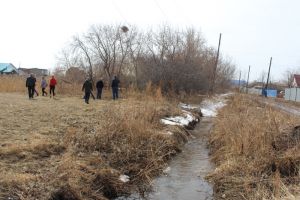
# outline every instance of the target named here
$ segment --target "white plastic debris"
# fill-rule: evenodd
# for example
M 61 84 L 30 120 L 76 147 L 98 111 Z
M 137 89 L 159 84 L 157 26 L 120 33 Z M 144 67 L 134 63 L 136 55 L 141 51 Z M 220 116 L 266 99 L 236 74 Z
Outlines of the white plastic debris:
M 130 179 L 130 177 L 126 175 L 121 175 L 119 176 L 119 180 L 120 180 L 125 183 L 129 181 Z
M 169 167 L 168 167 L 164 169 L 163 172 L 164 173 L 166 174 L 170 172 L 171 168 Z
M 162 123 L 164 124 L 171 125 L 188 126 L 190 122 L 192 122 L 196 120 L 197 118 L 194 117 L 191 113 L 187 111 L 183 111 L 184 115 L 185 116 L 180 116 L 170 117 L 162 119 L 161 120 Z

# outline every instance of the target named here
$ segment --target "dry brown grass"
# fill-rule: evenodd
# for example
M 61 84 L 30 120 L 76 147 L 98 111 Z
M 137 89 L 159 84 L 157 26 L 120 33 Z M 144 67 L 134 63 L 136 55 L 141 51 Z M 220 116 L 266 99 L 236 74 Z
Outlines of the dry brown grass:
M 167 101 L 161 94 L 160 89 L 155 89 L 150 84 L 146 91 L 143 95 L 132 88 L 121 94 L 123 98 L 117 101 L 112 101 L 110 96 L 107 92 L 105 100 L 95 101 L 91 100 L 90 105 L 86 105 L 80 97 L 59 97 L 52 99 L 45 97 L 38 97 L 34 100 L 28 100 L 26 95 L 4 93 L 0 93 L 0 104 L 3 105 L 0 116 L 0 199 L 96 199 L 108 199 L 121 195 L 125 195 L 134 190 L 142 193 L 148 190 L 151 179 L 161 172 L 167 160 L 173 155 L 180 151 L 180 146 L 188 136 L 184 129 L 172 127 L 173 136 L 162 134 L 169 129 L 158 122 L 163 117 L 177 114 L 181 112 L 176 105 Z M 19 85 L 8 88 L 2 87 L 0 91 L 4 92 L 24 92 L 20 86 L 23 81 L 15 82 L 10 77 L 8 83 Z M 130 180 L 127 184 L 119 180 L 121 173 L 130 176 Z
M 10 93 L 14 92 L 19 93 L 23 93 L 27 92 L 27 88 L 25 87 L 26 79 L 28 77 L 22 76 L 12 75 L 0 75 L 0 80 L 2 84 L 0 86 L 0 92 L 3 93 Z M 81 84 L 74 84 L 76 83 L 71 84 L 70 82 L 59 79 L 58 78 L 58 83 L 56 89 L 56 93 L 60 95 L 78 95 L 82 94 L 81 90 L 82 86 Z M 40 85 L 41 81 L 41 77 L 37 77 L 36 88 L 41 95 L 41 89 Z M 46 77 L 46 80 L 49 82 L 50 77 Z M 46 92 L 49 92 L 49 86 L 46 90 Z
M 220 112 L 210 139 L 210 143 L 213 160 L 218 168 L 207 177 L 214 183 L 215 194 L 217 199 L 297 199 L 297 193 L 299 196 L 300 189 L 299 185 L 300 181 L 300 132 L 299 128 L 293 128 L 300 123 L 299 119 L 260 104 L 258 101 L 254 101 L 243 95 L 235 95 L 230 101 L 229 105 Z
M 0 75 L 0 83 L 1 81 L 0 88 L 0 92 L 24 92 L 26 91 L 25 82 L 26 84 L 26 79 L 22 77 L 17 76 L 5 75 Z

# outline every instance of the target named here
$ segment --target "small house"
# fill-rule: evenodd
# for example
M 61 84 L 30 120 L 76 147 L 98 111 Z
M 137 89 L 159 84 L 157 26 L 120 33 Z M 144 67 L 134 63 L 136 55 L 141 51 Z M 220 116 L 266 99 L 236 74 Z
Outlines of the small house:
M 292 87 L 296 87 L 296 88 L 300 87 L 300 75 L 294 74 L 292 85 Z
M 47 69 L 31 68 L 20 68 L 18 69 L 19 75 L 21 75 L 26 76 L 30 74 L 33 74 L 37 76 L 38 77 L 45 76 L 49 75 L 49 73 Z
M 9 63 L 0 63 L 0 74 L 18 74 L 18 70 L 17 69 L 13 64 Z

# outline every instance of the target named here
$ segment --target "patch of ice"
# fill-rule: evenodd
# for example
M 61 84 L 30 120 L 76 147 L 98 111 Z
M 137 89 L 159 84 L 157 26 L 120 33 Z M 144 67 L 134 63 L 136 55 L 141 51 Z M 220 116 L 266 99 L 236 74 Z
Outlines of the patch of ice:
M 183 103 L 179 103 L 179 107 L 180 107 L 184 109 L 192 110 L 193 109 L 197 109 L 198 107 L 197 106 L 193 106 L 188 104 Z
M 182 126 L 183 125 L 177 122 L 172 121 L 168 119 L 161 119 L 161 121 L 160 119 L 161 123 L 168 125 L 178 125 Z
M 225 96 L 226 97 L 232 94 L 221 94 L 223 95 L 219 95 L 211 99 L 207 99 L 202 102 L 200 106 L 203 116 L 210 117 L 216 117 L 219 109 L 225 106 L 226 104 Z
M 125 183 L 129 181 L 130 180 L 129 176 L 125 175 L 120 175 L 119 178 L 119 180 Z
M 164 124 L 171 125 L 188 126 L 190 122 L 195 121 L 193 120 L 197 120 L 196 119 L 191 113 L 187 111 L 183 111 L 183 112 L 185 116 L 180 116 L 170 117 L 162 119 L 161 120 L 162 123 Z

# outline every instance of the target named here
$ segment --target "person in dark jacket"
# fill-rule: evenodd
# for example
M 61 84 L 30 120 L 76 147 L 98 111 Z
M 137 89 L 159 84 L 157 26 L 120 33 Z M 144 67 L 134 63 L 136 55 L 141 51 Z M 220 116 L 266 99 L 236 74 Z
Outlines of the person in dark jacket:
M 112 89 L 113 99 L 115 99 L 113 100 L 118 99 L 118 90 L 120 81 L 119 80 L 116 75 L 115 77 L 114 75 L 114 78 L 111 85 Z
M 102 94 L 102 90 L 104 86 L 104 84 L 102 80 L 101 79 L 96 83 L 97 93 L 97 99 L 101 99 Z
M 82 90 L 83 91 L 85 92 L 84 99 L 85 99 L 85 103 L 89 104 L 89 100 L 91 93 L 93 89 L 93 87 L 90 79 L 89 79 L 85 81 L 83 85 Z
M 27 78 L 26 82 L 26 86 L 28 89 L 28 91 L 29 99 L 33 99 L 35 88 L 36 79 L 34 78 L 33 74 L 29 74 L 31 75 Z

